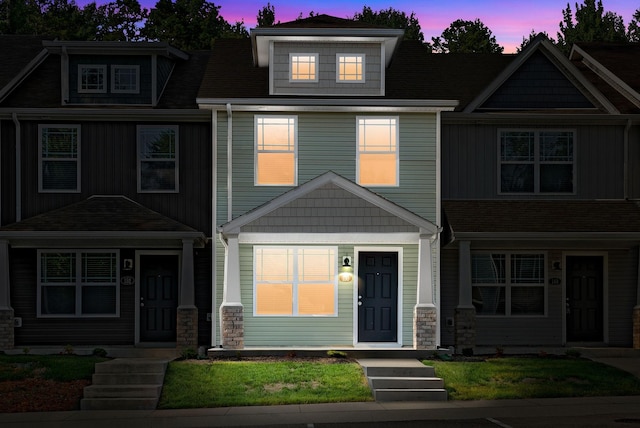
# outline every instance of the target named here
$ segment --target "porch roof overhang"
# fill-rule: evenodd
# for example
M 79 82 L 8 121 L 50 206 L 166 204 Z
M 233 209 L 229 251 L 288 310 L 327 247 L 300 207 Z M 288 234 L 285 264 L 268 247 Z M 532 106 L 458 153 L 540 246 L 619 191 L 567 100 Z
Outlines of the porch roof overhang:
M 225 236 L 240 234 L 243 227 L 260 218 L 328 184 L 332 184 L 398 218 L 414 226 L 420 235 L 432 236 L 440 233 L 441 227 L 418 215 L 359 185 L 333 172 L 329 171 L 289 191 L 250 211 L 218 227 L 218 231 Z

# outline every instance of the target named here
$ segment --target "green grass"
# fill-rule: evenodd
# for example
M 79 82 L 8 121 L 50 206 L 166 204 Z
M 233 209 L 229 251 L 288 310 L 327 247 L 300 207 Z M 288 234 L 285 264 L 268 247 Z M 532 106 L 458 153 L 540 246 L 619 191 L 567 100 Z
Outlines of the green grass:
M 102 358 L 91 356 L 61 355 L 4 355 L 0 354 L 0 381 L 17 380 L 36 377 L 58 381 L 68 381 L 86 379 L 90 379 L 94 371 L 94 367 L 96 363 L 107 360 L 107 358 Z
M 599 363 L 584 359 L 543 357 L 508 357 L 504 358 L 491 358 L 480 362 L 458 361 L 424 361 L 425 365 L 435 366 L 436 376 L 444 379 L 445 387 L 449 394 L 449 399 L 456 400 L 505 399 L 568 397 L 627 395 L 640 395 L 640 379 L 618 369 Z
M 158 408 L 201 408 L 235 406 L 265 405 L 371 401 L 372 396 L 361 367 L 355 362 L 343 362 L 327 363 L 288 361 L 277 362 L 221 361 L 196 362 L 187 360 L 170 362 Z

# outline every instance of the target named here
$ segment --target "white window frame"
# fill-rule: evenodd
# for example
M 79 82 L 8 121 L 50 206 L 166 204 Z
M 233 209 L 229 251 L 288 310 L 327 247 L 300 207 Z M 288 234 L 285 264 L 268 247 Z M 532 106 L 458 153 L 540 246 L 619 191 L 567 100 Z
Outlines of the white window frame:
M 138 193 L 179 193 L 179 154 L 180 150 L 179 133 L 179 125 L 138 125 L 136 133 L 137 143 L 137 181 Z M 162 129 L 173 130 L 175 137 L 175 144 L 174 157 L 158 158 L 142 158 L 142 149 L 141 132 L 146 129 Z M 174 181 L 175 185 L 173 189 L 142 189 L 142 164 L 149 162 L 174 162 Z
M 111 65 L 111 92 L 113 93 L 134 94 L 138 94 L 140 91 L 140 65 Z M 126 70 L 133 71 L 135 75 L 135 80 L 133 88 L 125 89 L 117 89 L 116 78 L 117 73 L 122 70 Z
M 38 124 L 38 175 L 39 173 L 38 188 L 39 192 L 44 193 L 76 193 L 80 192 L 81 186 L 81 130 L 81 126 L 77 124 Z M 75 129 L 76 141 L 76 157 L 55 157 L 51 158 L 46 156 L 43 149 L 43 130 L 53 128 L 64 128 Z M 43 170 L 45 162 L 57 162 L 55 161 L 66 162 L 76 162 L 76 185 L 74 189 L 44 188 L 44 175 Z
M 366 55 L 364 54 L 336 53 L 336 83 L 353 83 L 362 84 L 366 83 Z M 356 58 L 360 60 L 359 62 L 361 67 L 361 73 L 354 75 L 357 77 L 358 75 L 362 78 L 356 79 L 351 80 L 343 78 L 348 75 L 345 73 L 341 73 L 340 70 L 341 66 L 347 58 Z
M 472 251 L 471 256 L 471 263 L 474 256 L 479 255 L 489 256 L 496 255 L 500 255 L 505 257 L 505 276 L 504 283 L 488 283 L 474 282 L 473 271 L 471 267 L 471 287 L 503 287 L 505 291 L 504 297 L 505 301 L 505 314 L 487 314 L 477 313 L 477 317 L 490 318 L 543 318 L 548 316 L 548 279 L 549 273 L 547 252 L 541 251 L 505 251 L 497 250 L 495 251 Z M 544 274 L 541 283 L 518 283 L 513 281 L 512 267 L 512 256 L 526 256 L 528 255 L 543 256 L 543 262 Z M 512 288 L 529 287 L 543 288 L 543 314 L 512 314 Z
M 331 318 L 338 317 L 338 280 L 339 268 L 338 261 L 339 255 L 337 246 L 323 246 L 301 245 L 284 246 L 262 245 L 255 245 L 253 248 L 253 317 L 272 318 L 276 317 L 287 318 Z M 293 251 L 293 277 L 291 281 L 292 285 L 292 315 L 286 315 L 278 314 L 276 315 L 257 314 L 257 284 L 258 282 L 256 264 L 257 258 L 257 250 L 270 249 L 289 250 Z M 308 249 L 333 251 L 334 265 L 333 285 L 334 293 L 334 314 L 320 314 L 316 315 L 310 314 L 297 314 L 298 302 L 298 285 L 306 283 L 317 283 L 317 281 L 307 281 L 309 282 L 300 281 L 298 273 L 298 251 Z M 325 284 L 325 281 L 320 282 Z
M 107 84 L 108 80 L 107 75 L 107 66 L 103 64 L 78 64 L 78 83 L 77 87 L 78 93 L 107 93 Z M 83 80 L 83 75 L 84 71 L 89 69 L 96 69 L 102 77 L 102 87 L 85 87 Z
M 319 80 L 319 53 L 289 53 L 289 83 L 317 83 Z M 315 66 L 315 72 L 312 78 L 299 78 L 294 77 L 294 60 L 301 57 L 308 57 L 313 58 L 313 61 L 310 61 L 309 64 L 313 63 Z
M 120 257 L 119 250 L 115 249 L 48 249 L 37 251 L 37 318 L 116 318 L 120 316 Z M 111 286 L 115 287 L 115 312 L 104 314 L 82 314 L 82 287 L 92 283 L 82 283 L 82 254 L 107 253 L 115 255 L 115 261 L 116 273 L 114 282 L 108 283 L 96 283 L 102 286 Z M 42 314 L 42 294 L 43 288 L 48 286 L 42 280 L 42 255 L 52 253 L 75 254 L 75 280 L 67 283 L 52 283 L 52 286 L 66 286 L 75 288 L 75 314 Z
M 294 115 L 254 115 L 254 186 L 297 186 L 298 180 L 298 116 Z M 280 153 L 293 153 L 294 157 L 294 179 L 292 184 L 282 184 L 258 183 L 258 154 L 263 152 Z M 289 137 L 294 139 L 292 144 L 289 140 L 288 146 L 293 145 L 293 150 L 285 150 L 277 151 L 260 149 L 260 145 L 264 145 L 264 142 L 259 142 L 259 135 L 261 134 L 258 130 L 260 126 L 264 127 L 265 123 L 259 123 L 264 120 L 279 119 L 293 120 L 293 135 Z
M 576 155 L 577 145 L 577 133 L 575 129 L 555 128 L 546 129 L 512 128 L 498 129 L 497 159 L 498 163 L 497 174 L 497 186 L 498 194 L 505 195 L 575 195 L 577 191 L 577 159 Z M 521 133 L 534 133 L 533 161 L 503 161 L 502 156 L 502 134 L 514 132 Z M 569 161 L 541 161 L 540 145 L 541 135 L 545 133 L 572 133 L 572 159 Z M 568 192 L 551 192 L 541 191 L 540 187 L 541 179 L 541 165 L 557 164 L 572 165 L 572 191 Z M 502 191 L 502 165 L 515 164 L 524 164 L 526 163 L 533 165 L 533 191 Z
M 356 182 L 360 185 L 370 187 L 399 187 L 400 183 L 400 123 L 399 116 L 356 116 L 356 153 L 357 157 L 356 164 Z M 361 122 L 369 120 L 379 120 L 381 119 L 386 119 L 394 122 L 395 128 L 395 151 L 379 151 L 377 154 L 388 154 L 395 153 L 396 163 L 396 172 L 395 183 L 391 184 L 360 184 L 360 167 L 361 169 L 360 157 L 361 153 L 359 145 L 361 134 Z M 367 154 L 376 154 L 375 152 L 367 152 Z

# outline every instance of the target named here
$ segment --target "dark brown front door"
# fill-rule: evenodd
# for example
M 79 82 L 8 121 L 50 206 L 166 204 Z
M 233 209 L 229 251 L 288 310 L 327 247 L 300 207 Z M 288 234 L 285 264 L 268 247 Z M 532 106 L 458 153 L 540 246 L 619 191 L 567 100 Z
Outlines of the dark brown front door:
M 567 318 L 567 341 L 572 342 L 578 341 L 599 342 L 603 340 L 603 256 L 571 256 L 566 258 L 567 272 L 566 314 Z
M 176 342 L 176 324 L 178 297 L 178 255 L 141 255 L 140 260 L 140 341 L 147 342 Z
M 358 342 L 397 342 L 398 308 L 398 254 L 393 252 L 360 252 L 358 261 Z

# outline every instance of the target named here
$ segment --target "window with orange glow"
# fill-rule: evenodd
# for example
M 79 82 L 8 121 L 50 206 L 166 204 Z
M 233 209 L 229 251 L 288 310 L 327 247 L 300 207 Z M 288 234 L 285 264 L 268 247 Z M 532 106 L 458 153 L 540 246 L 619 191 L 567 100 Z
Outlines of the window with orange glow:
M 357 132 L 358 150 L 357 173 L 358 184 L 365 186 L 397 186 L 399 181 L 398 173 L 399 157 L 398 142 L 399 136 L 398 117 L 374 117 L 364 118 L 357 118 Z
M 297 120 L 295 116 L 282 117 L 278 116 L 255 116 L 255 125 L 256 156 L 255 167 L 255 185 L 295 185 L 297 181 L 296 151 L 297 129 Z
M 365 56 L 362 54 L 337 54 L 337 82 L 364 82 L 364 60 Z
M 254 312 L 255 316 L 332 316 L 337 315 L 337 268 L 336 249 L 332 247 L 254 247 L 255 276 Z
M 318 81 L 317 67 L 318 61 L 318 54 L 299 54 L 290 54 L 290 81 L 299 81 L 314 82 Z

